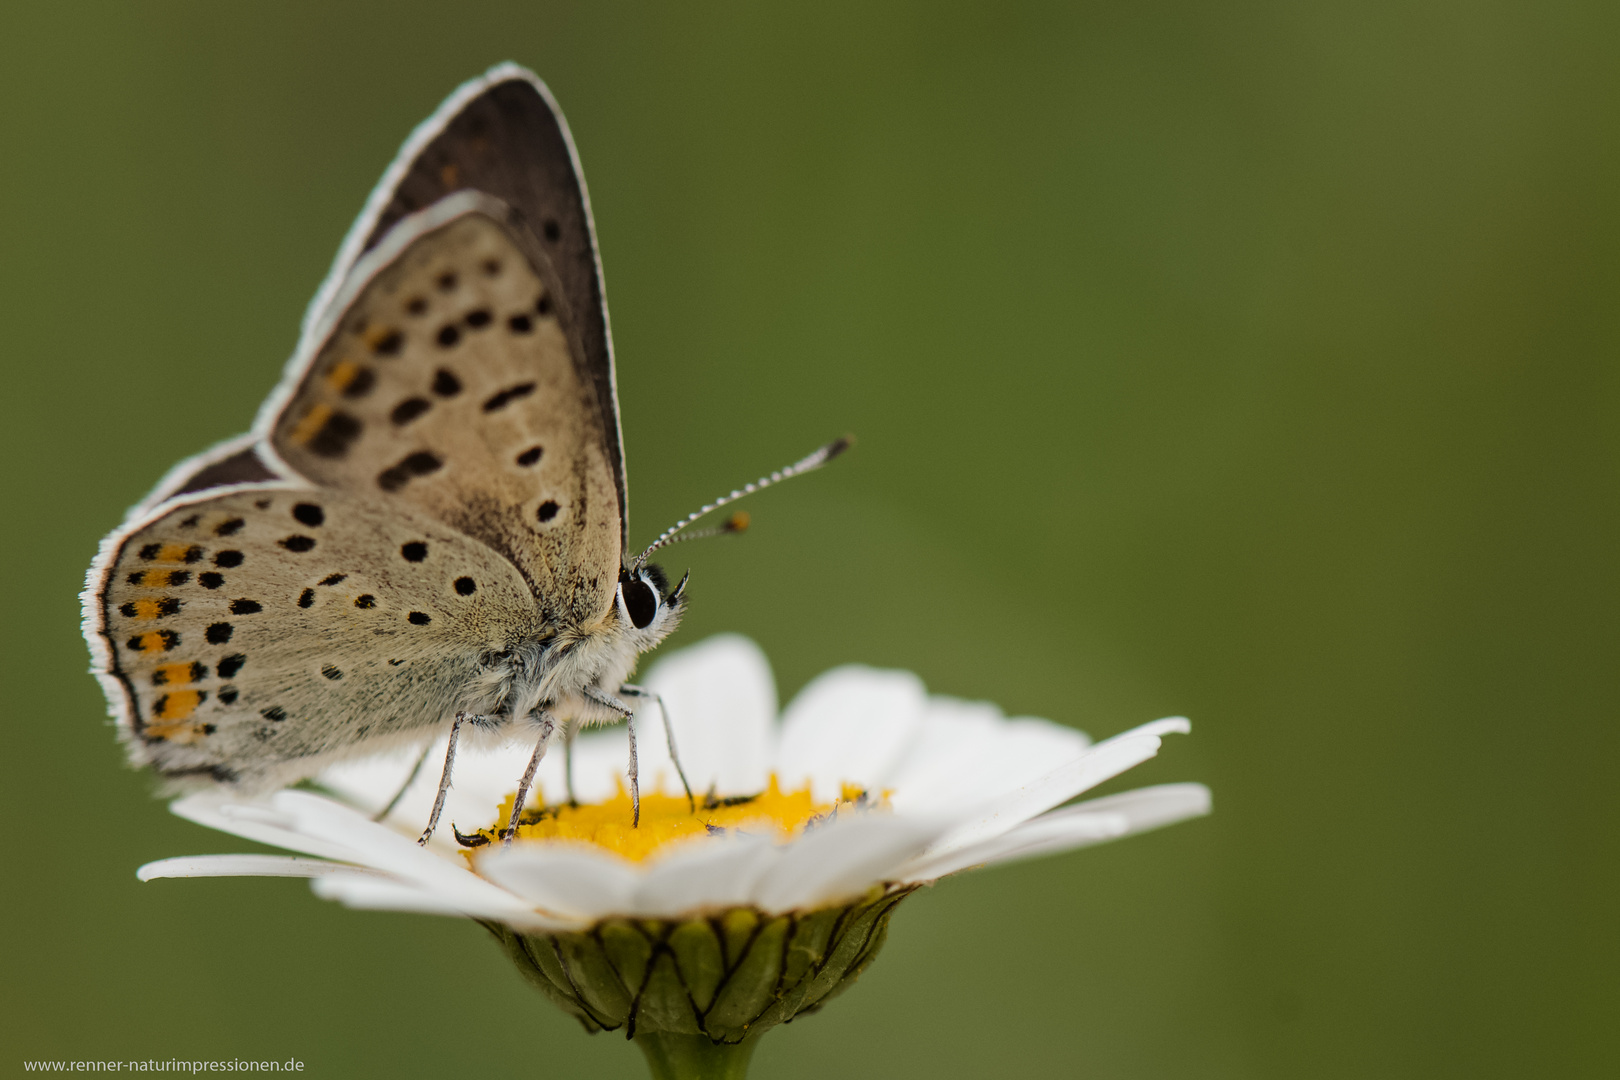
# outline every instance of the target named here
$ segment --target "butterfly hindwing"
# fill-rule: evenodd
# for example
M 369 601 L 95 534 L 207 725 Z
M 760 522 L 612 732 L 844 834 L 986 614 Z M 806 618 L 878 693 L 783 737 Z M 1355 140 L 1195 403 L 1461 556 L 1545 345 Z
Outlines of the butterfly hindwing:
M 483 660 L 541 632 L 529 588 L 512 566 L 487 547 L 416 511 L 338 492 L 258 487 L 171 504 L 106 551 L 100 594 L 87 600 L 97 613 L 98 667 L 135 758 L 172 778 L 194 776 L 258 787 L 309 774 L 312 760 L 340 756 L 353 747 L 422 738 L 455 710 L 489 705 L 476 699 Z
M 612 460 L 618 432 L 607 427 L 597 388 L 570 340 L 571 314 L 545 256 L 527 245 L 493 199 L 462 193 L 396 225 L 389 242 L 372 252 L 356 267 L 343 307 L 271 425 L 270 446 L 292 470 L 316 484 L 429 515 L 490 546 L 519 569 L 548 619 L 586 625 L 602 618 L 611 603 L 619 566 L 622 522 Z

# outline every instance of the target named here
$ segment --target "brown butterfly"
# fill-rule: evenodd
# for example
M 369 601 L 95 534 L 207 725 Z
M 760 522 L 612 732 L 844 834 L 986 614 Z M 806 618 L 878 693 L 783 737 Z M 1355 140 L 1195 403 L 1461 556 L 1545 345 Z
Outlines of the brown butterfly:
M 178 785 L 215 783 L 253 791 L 295 783 L 340 760 L 450 735 L 438 800 L 422 840 L 435 829 L 462 728 L 534 738 L 535 751 L 511 815 L 514 824 L 539 762 L 557 730 L 631 719 L 631 791 L 638 799 L 632 703 L 647 695 L 628 681 L 639 657 L 675 629 L 687 600 L 647 558 L 702 515 L 751 491 L 824 464 L 849 444 L 843 439 L 684 518 L 637 556 L 627 550 L 626 483 L 612 349 L 589 202 L 568 128 L 544 83 L 516 65 L 502 65 L 461 87 L 411 136 L 374 191 L 307 312 L 298 348 L 250 433 L 179 464 L 102 544 L 83 591 L 84 631 L 130 758 Z

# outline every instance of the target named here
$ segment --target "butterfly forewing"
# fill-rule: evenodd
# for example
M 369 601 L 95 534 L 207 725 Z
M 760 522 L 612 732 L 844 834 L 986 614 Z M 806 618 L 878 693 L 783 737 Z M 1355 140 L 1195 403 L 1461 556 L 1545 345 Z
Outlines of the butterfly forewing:
M 366 222 L 359 252 L 374 248 L 397 222 L 458 190 L 471 189 L 489 194 L 508 204 L 543 247 L 570 308 L 581 351 L 610 401 L 612 396 L 610 348 L 593 227 L 587 199 L 567 127 L 543 85 L 529 73 L 509 66 L 492 73 L 468 96 L 454 95 L 423 133 L 431 136 L 401 163 L 400 171 L 383 193 L 373 219 Z
M 515 569 L 483 545 L 414 510 L 342 492 L 246 489 L 175 506 L 129 535 L 115 555 L 99 602 L 106 680 L 125 701 L 124 718 L 135 755 L 173 778 L 192 774 L 254 787 L 309 773 L 310 759 L 342 754 L 350 746 L 423 736 L 454 710 L 498 705 L 476 700 L 483 661 L 541 633 L 531 592 Z
M 591 623 L 607 612 L 619 570 L 621 526 L 612 451 L 617 440 L 586 367 L 569 343 L 569 311 L 543 255 L 525 251 L 509 223 L 478 209 L 417 227 L 410 218 L 397 227 L 409 233 L 365 281 L 355 283 L 351 300 L 273 424 L 270 445 L 293 470 L 319 485 L 356 493 L 384 507 L 414 508 L 482 541 L 513 563 L 528 582 L 549 622 Z

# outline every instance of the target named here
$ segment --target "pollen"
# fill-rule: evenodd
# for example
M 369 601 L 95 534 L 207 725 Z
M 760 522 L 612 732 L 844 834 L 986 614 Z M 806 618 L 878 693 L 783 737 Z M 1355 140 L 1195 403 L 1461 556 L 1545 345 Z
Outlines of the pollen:
M 643 792 L 639 827 L 631 827 L 632 802 L 622 782 L 616 795 L 600 803 L 571 805 L 565 803 L 527 811 L 519 823 L 517 840 L 584 842 L 634 861 L 643 861 L 671 846 L 718 834 L 734 833 L 771 836 L 779 841 L 789 840 L 842 814 L 886 806 L 886 797 L 874 800 L 857 786 L 845 784 L 837 802 L 817 802 L 809 786 L 784 792 L 773 773 L 765 790 L 754 795 L 725 798 L 701 797 L 694 813 L 685 796 Z M 505 798 L 497 815 L 497 824 L 462 839 L 476 847 L 499 842 L 499 833 L 510 815 L 515 792 Z M 544 801 L 537 788 L 534 800 Z

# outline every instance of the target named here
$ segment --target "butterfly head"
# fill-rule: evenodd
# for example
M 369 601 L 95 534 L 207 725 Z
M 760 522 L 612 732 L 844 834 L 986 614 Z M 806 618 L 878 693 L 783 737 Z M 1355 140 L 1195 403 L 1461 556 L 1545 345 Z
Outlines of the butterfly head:
M 621 570 L 616 597 L 617 616 L 629 632 L 642 640 L 638 642 L 640 651 L 650 649 L 675 629 L 684 608 L 684 591 L 689 574 L 683 577 L 673 590 L 669 589 L 667 576 L 657 564 Z

